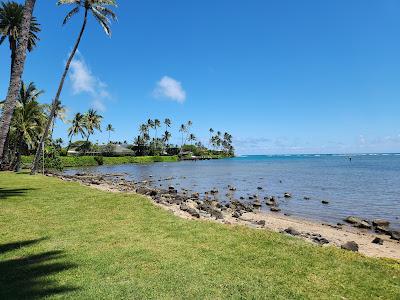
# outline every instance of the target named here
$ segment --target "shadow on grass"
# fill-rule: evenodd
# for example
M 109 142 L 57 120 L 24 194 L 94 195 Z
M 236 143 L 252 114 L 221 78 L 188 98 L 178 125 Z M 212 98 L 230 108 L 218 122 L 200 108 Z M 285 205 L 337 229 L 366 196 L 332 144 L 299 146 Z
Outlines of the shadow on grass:
M 25 194 L 29 191 L 34 190 L 32 189 L 22 188 L 12 189 L 0 188 L 0 200 L 4 200 L 11 197 L 20 196 Z
M 69 286 L 60 286 L 52 277 L 59 273 L 75 267 L 75 265 L 70 263 L 66 263 L 62 261 L 63 255 L 63 251 L 48 251 L 7 260 L 0 260 L 0 299 L 38 299 L 46 297 L 58 295 L 76 290 L 77 288 Z M 45 239 L 38 239 L 0 245 L 0 254 L 36 244 Z

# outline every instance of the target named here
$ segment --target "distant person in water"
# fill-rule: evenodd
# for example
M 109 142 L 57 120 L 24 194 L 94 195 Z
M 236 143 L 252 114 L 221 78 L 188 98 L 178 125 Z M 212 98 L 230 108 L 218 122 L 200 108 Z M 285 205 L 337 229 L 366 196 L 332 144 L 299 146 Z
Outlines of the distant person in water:
M 352 161 L 352 157 L 349 157 L 349 161 L 351 164 Z

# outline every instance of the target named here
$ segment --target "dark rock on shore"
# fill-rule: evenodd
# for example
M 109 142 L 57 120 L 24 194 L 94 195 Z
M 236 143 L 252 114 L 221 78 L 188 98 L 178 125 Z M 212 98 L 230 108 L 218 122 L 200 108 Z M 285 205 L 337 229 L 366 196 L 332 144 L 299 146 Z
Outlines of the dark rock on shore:
M 284 198 L 292 198 L 292 194 L 287 192 L 285 193 L 284 194 Z
M 346 218 L 345 217 L 344 221 L 351 224 L 355 227 L 360 228 L 370 229 L 372 228 L 371 224 L 368 223 L 368 221 L 360 219 L 360 218 L 354 216 L 350 216 Z
M 383 245 L 384 242 L 383 239 L 382 239 L 378 237 L 376 237 L 372 242 L 372 243 L 380 245 Z
M 275 212 L 279 212 L 282 210 L 280 208 L 276 207 L 272 207 L 271 206 L 270 211 Z
M 301 233 L 292 227 L 290 227 L 286 229 L 285 228 L 284 232 L 291 235 L 295 236 L 299 236 L 300 234 Z
M 386 220 L 382 219 L 374 219 L 372 222 L 373 226 L 375 226 L 388 227 L 390 224 L 390 222 Z
M 395 240 L 400 241 L 400 231 L 393 231 L 395 230 L 391 231 L 390 232 L 391 239 Z
M 253 204 L 254 207 L 258 208 L 262 206 L 261 202 L 257 199 L 257 200 L 254 201 Z
M 321 203 L 327 205 L 325 204 L 329 204 L 329 201 L 325 200 L 322 200 Z
M 355 252 L 358 252 L 359 248 L 358 244 L 357 243 L 353 241 L 349 241 L 342 245 L 341 246 L 342 249 Z
M 264 188 L 260 187 L 257 187 L 258 190 L 262 190 Z
M 236 218 L 240 218 L 242 216 L 241 212 L 237 211 L 235 211 L 234 213 L 233 211 L 232 217 Z
M 318 235 L 312 238 L 312 240 L 316 243 L 320 245 L 328 244 L 329 242 L 330 241 L 320 235 Z
M 222 212 L 217 209 L 216 209 L 210 205 L 203 203 L 204 204 L 197 205 L 197 209 L 198 209 L 202 211 L 206 212 L 217 219 L 222 219 L 224 218 L 222 214 Z
M 266 223 L 265 220 L 258 220 L 260 221 L 256 221 L 256 225 L 258 225 L 264 227 Z

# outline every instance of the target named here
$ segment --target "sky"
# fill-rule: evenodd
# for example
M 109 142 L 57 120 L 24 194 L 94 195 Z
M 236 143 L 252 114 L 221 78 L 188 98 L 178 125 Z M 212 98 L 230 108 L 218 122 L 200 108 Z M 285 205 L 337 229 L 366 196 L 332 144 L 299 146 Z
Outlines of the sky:
M 331 1 L 309 0 L 211 0 L 195 1 L 173 0 L 119 0 L 117 9 L 118 21 L 112 24 L 112 37 L 108 38 L 100 26 L 90 16 L 87 28 L 72 66 L 61 97 L 71 119 L 75 113 L 94 108 L 104 116 L 103 128 L 110 122 L 115 129 L 111 139 L 131 142 L 138 133 L 139 124 L 150 118 L 170 118 L 173 122 L 172 131 L 174 143 L 180 144 L 179 125 L 189 120 L 193 122 L 192 132 L 204 143 L 208 144 L 209 128 L 232 133 L 237 154 L 351 153 L 382 152 L 400 152 L 400 0 L 339 0 Z M 28 55 L 23 79 L 26 83 L 32 81 L 45 92 L 40 101 L 49 103 L 54 96 L 63 68 L 75 41 L 82 22 L 83 14 L 76 15 L 67 25 L 62 26 L 62 20 L 71 7 L 58 7 L 53 0 L 39 0 L 34 13 L 42 27 L 38 47 Z M 9 77 L 10 52 L 7 43 L 0 46 L 0 98 L 5 98 Z M 54 135 L 67 141 L 67 124 L 57 121 Z M 93 136 L 92 141 L 107 142 L 109 134 L 104 131 Z

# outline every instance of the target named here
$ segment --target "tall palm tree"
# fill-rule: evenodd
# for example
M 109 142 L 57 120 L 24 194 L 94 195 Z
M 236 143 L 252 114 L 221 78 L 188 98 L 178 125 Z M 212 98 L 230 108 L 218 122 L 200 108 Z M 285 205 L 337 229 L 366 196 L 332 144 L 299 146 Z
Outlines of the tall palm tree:
M 184 143 L 184 135 L 187 131 L 187 128 L 185 124 L 181 124 L 179 131 L 180 133 L 181 131 L 182 139 L 181 148 L 183 147 Z
M 21 24 L 22 24 L 24 5 L 14 2 L 2 2 L 0 8 L 0 45 L 8 38 L 10 50 L 11 50 L 11 63 L 10 74 L 15 64 L 16 52 L 18 45 L 18 40 L 21 34 Z M 32 16 L 30 25 L 28 41 L 27 49 L 30 53 L 36 46 L 37 42 L 39 39 L 37 35 L 41 30 L 36 18 Z
M 67 110 L 66 106 L 62 105 L 60 101 L 57 104 L 53 121 L 51 125 L 51 128 L 50 139 L 53 135 L 53 133 L 55 125 L 56 119 L 60 119 L 63 123 L 66 123 L 67 114 Z M 52 107 L 52 105 L 50 104 L 44 104 L 47 115 L 50 115 Z
M 193 146 L 193 142 L 196 141 L 196 137 L 192 132 L 189 136 L 188 140 L 190 141 L 192 146 Z
M 15 110 L 11 126 L 11 131 L 15 138 L 13 156 L 16 154 L 15 170 L 19 171 L 22 152 L 24 148 L 31 150 L 36 146 L 40 139 L 40 135 L 42 132 L 44 127 L 46 116 L 43 105 L 39 104 L 38 100 L 39 96 L 43 94 L 43 91 L 37 89 L 34 83 L 31 82 L 28 86 L 22 83 L 19 95 L 17 106 Z
M 72 139 L 75 136 L 80 134 L 82 138 L 86 135 L 85 126 L 85 116 L 80 113 L 76 113 L 73 120 L 71 122 L 72 124 L 68 131 L 69 142 L 67 148 L 67 153 L 68 155 L 68 151 L 71 145 Z
M 165 131 L 168 131 L 168 128 L 170 128 L 172 123 L 170 119 L 168 118 L 167 117 L 164 121 L 165 129 Z
M 52 111 L 51 112 L 40 144 L 37 150 L 34 162 L 31 170 L 31 174 L 35 174 L 38 165 L 41 149 L 45 140 L 47 139 L 48 132 L 55 114 L 57 104 L 59 100 L 70 65 L 75 55 L 81 40 L 86 27 L 89 12 L 91 12 L 96 21 L 101 25 L 107 35 L 111 37 L 110 18 L 116 21 L 116 15 L 112 10 L 107 7 L 112 6 L 116 6 L 116 0 L 60 0 L 56 3 L 59 5 L 74 5 L 74 8 L 68 13 L 64 19 L 63 24 L 64 25 L 75 15 L 82 9 L 84 12 L 83 23 L 73 49 L 67 61 L 64 71 L 62 75 L 56 95 L 53 101 Z
M 212 143 L 212 136 L 214 132 L 214 129 L 212 128 L 209 129 L 210 136 L 209 143 L 209 148 Z
M 171 137 L 171 133 L 167 131 L 165 131 L 162 137 L 163 145 L 164 143 L 164 148 L 167 148 L 168 147 L 168 143 Z
M 161 124 L 160 120 L 156 119 L 154 121 L 155 137 L 155 140 L 157 140 L 157 130 L 161 125 Z
M 2 162 L 5 142 L 9 131 L 12 118 L 16 104 L 21 84 L 21 79 L 24 69 L 27 47 L 28 49 L 30 26 L 33 12 L 36 0 L 26 0 L 23 11 L 23 15 L 20 27 L 20 33 L 18 37 L 18 45 L 15 56 L 14 65 L 12 71 L 9 85 L 6 99 L 4 104 L 2 116 L 0 122 L 0 165 Z
M 92 109 L 88 109 L 90 110 L 84 115 L 84 126 L 86 130 L 86 137 L 87 137 L 86 141 L 89 141 L 89 137 L 94 134 L 95 130 L 97 130 L 101 131 L 101 122 L 103 117 L 97 113 L 98 112 Z
M 108 143 L 110 143 L 110 136 L 111 132 L 114 132 L 115 130 L 112 126 L 112 124 L 108 124 L 106 127 L 106 131 L 108 132 Z

